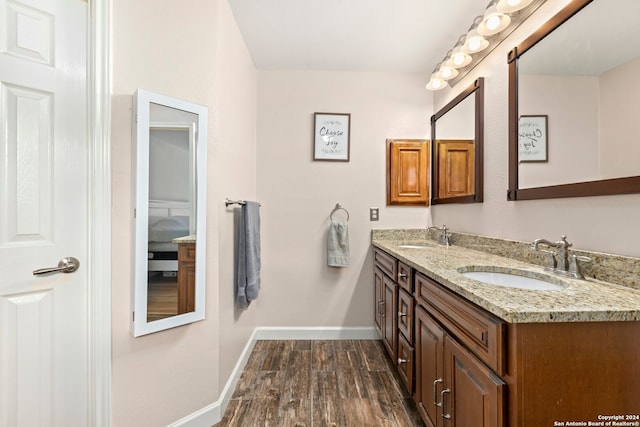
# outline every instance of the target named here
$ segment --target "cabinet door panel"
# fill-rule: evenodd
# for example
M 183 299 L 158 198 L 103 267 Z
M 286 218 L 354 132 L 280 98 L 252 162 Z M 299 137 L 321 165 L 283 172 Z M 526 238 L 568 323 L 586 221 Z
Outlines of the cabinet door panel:
M 397 307 L 398 285 L 385 275 L 383 278 L 383 294 L 382 335 L 382 340 L 391 358 L 395 361 L 397 357 Z
M 428 183 L 429 169 L 428 158 L 429 142 L 425 140 L 388 140 L 387 141 L 387 205 L 429 205 Z
M 412 295 L 408 293 L 403 289 L 399 289 L 398 298 L 398 329 L 400 333 L 404 334 L 409 343 L 413 345 L 414 335 L 413 327 L 414 325 L 414 300 Z
M 444 398 L 444 412 L 450 415 L 450 425 L 458 427 L 504 427 L 504 402 L 505 384 L 500 378 L 449 336 L 445 336 L 444 343 L 445 374 L 446 378 L 445 385 L 450 391 Z
M 475 192 L 474 178 L 475 156 L 475 152 L 474 141 L 441 140 L 437 141 L 438 155 L 438 198 L 444 198 L 471 195 Z
M 398 352 L 397 367 L 399 375 L 406 387 L 409 393 L 413 393 L 414 375 L 414 349 L 403 335 L 399 333 L 398 338 Z
M 415 307 L 415 359 L 416 379 L 415 400 L 419 411 L 427 426 L 436 427 L 441 426 L 440 407 L 435 404 L 440 401 L 440 393 L 443 389 L 443 367 L 444 331 L 436 321 L 421 307 Z
M 374 314 L 375 326 L 382 337 L 382 314 L 383 292 L 383 278 L 384 276 L 381 270 L 375 267 L 374 272 Z

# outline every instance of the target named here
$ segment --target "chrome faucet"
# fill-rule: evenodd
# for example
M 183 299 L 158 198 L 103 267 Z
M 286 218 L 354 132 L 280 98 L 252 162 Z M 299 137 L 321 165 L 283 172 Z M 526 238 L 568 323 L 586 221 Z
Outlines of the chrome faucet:
M 438 243 L 442 245 L 449 246 L 451 245 L 451 239 L 450 241 L 451 236 L 449 232 L 449 229 L 445 226 L 447 225 L 444 225 L 440 228 L 433 226 L 428 227 L 427 231 L 436 230 L 440 231 L 440 235 L 438 241 Z
M 573 244 L 567 241 L 566 236 L 563 235 L 560 241 L 554 242 L 544 239 L 536 239 L 531 246 L 532 250 L 541 252 L 549 255 L 548 262 L 544 270 L 579 279 L 584 279 L 578 261 L 588 262 L 592 260 L 589 257 L 579 256 L 575 254 L 569 255 L 568 250 Z M 557 248 L 557 256 L 551 251 L 538 249 L 539 245 Z
M 548 240 L 544 239 L 536 239 L 533 243 L 531 247 L 533 251 L 538 251 L 538 246 L 542 244 L 543 245 L 558 248 L 557 257 L 554 257 L 552 252 L 548 251 L 541 251 L 544 253 L 551 253 L 550 258 L 555 258 L 556 262 L 555 270 L 564 272 L 568 271 L 568 248 L 572 246 L 572 244 L 566 240 L 566 236 L 563 235 L 561 240 L 554 243 Z

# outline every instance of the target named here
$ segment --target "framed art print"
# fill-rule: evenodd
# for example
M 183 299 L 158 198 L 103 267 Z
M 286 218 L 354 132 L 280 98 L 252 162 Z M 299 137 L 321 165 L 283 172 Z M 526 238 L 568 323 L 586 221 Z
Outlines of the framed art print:
M 519 162 L 544 162 L 548 161 L 547 151 L 548 147 L 547 115 L 524 115 L 520 117 L 518 125 L 518 140 Z
M 348 162 L 350 159 L 350 114 L 346 113 L 314 113 L 314 160 L 333 161 L 343 161 Z

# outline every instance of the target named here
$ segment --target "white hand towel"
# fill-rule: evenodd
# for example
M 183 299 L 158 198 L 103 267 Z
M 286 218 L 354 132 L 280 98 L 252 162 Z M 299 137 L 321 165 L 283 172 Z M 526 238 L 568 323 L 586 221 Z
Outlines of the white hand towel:
M 349 237 L 348 226 L 346 222 L 341 222 L 331 221 L 328 232 L 327 243 L 328 265 L 334 267 L 345 267 L 349 265 Z

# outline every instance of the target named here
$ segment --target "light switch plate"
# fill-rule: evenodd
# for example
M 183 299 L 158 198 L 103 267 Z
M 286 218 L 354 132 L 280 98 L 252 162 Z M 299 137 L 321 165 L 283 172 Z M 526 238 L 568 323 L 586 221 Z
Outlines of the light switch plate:
M 379 219 L 379 208 L 375 207 L 377 208 L 370 208 L 370 221 L 378 221 Z

